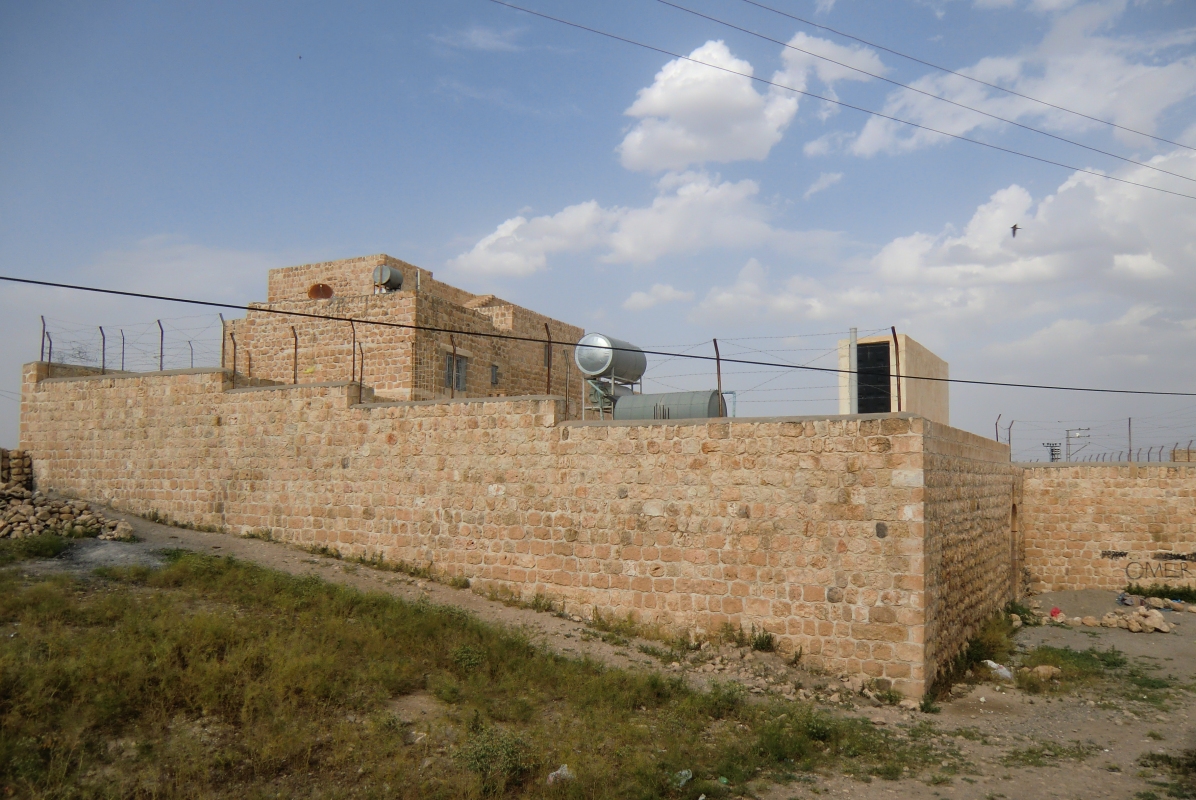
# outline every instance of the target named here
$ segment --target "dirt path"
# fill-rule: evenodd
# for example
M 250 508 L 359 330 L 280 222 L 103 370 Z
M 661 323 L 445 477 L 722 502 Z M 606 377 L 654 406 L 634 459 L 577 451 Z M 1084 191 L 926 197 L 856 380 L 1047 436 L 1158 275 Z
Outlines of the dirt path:
M 1162 774 L 1138 765 L 1142 755 L 1196 747 L 1196 696 L 1184 686 L 1196 688 L 1196 614 L 1167 613 L 1168 621 L 1180 621 L 1174 634 L 1134 634 L 1120 629 L 1043 627 L 1021 629 L 1017 645 L 1026 651 L 1041 644 L 1076 649 L 1117 647 L 1148 675 L 1170 679 L 1170 688 L 1141 695 L 1130 684 L 1104 684 L 1060 697 L 1031 696 L 1007 685 L 981 684 L 942 704 L 940 713 L 932 714 L 869 702 L 838 676 L 819 675 L 794 667 L 778 656 L 730 646 L 709 647 L 685 657 L 654 642 L 605 635 L 579 620 L 503 604 L 470 591 L 310 553 L 285 544 L 174 528 L 104 509 L 103 513 L 128 520 L 140 541 L 135 543 L 82 541 L 52 565 L 26 562 L 19 567 L 28 573 L 51 569 L 85 572 L 102 565 L 161 563 L 161 551 L 173 548 L 230 556 L 295 575 L 312 575 L 353 588 L 463 608 L 485 621 L 523 630 L 536 643 L 567 656 L 591 658 L 614 667 L 664 670 L 683 675 L 692 685 L 703 686 L 712 680 L 738 680 L 758 696 L 770 692 L 808 700 L 841 713 L 852 713 L 912 734 L 954 754 L 939 775 L 892 781 L 817 776 L 786 785 L 757 786 L 757 796 L 769 800 L 835 795 L 863 798 L 1158 798 L 1167 797 Z M 1057 604 L 1071 616 L 1099 615 L 1114 606 L 1112 592 L 1080 592 L 1037 597 L 1046 609 Z

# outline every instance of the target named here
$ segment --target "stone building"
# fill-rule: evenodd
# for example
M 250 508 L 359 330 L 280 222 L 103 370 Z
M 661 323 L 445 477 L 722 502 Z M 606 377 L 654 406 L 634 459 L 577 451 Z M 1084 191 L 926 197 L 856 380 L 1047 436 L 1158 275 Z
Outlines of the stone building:
M 270 270 L 267 302 L 252 305 L 244 318 L 225 322 L 222 367 L 260 382 L 287 384 L 347 381 L 368 385 L 377 396 L 397 400 L 428 400 L 453 397 L 468 398 L 552 394 L 564 397 L 578 390 L 567 382 L 573 374 L 570 346 L 585 334 L 583 329 L 525 309 L 491 295 L 475 295 L 436 280 L 431 272 L 383 254 Z M 374 284 L 376 269 L 389 268 L 391 286 Z M 355 320 L 359 323 L 271 313 L 290 312 Z M 523 337 L 522 342 L 493 335 Z M 576 407 L 576 397 L 568 397 L 570 408 Z

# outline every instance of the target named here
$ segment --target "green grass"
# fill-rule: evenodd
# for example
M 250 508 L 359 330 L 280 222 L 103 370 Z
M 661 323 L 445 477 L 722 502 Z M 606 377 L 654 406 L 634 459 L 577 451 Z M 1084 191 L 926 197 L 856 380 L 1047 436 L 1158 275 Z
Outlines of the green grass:
M 342 588 L 313 577 L 296 577 L 225 558 L 175 552 L 163 569 L 106 569 L 94 578 L 25 579 L 13 573 L 0 574 L 0 624 L 20 635 L 0 639 L 0 793 L 53 797 L 250 797 L 281 796 L 441 798 L 506 797 L 713 799 L 743 793 L 748 780 L 836 770 L 862 778 L 935 772 L 946 754 L 929 740 L 820 712 L 806 704 L 774 700 L 750 704 L 739 686 L 717 684 L 702 692 L 660 673 L 622 671 L 546 653 L 516 631 L 498 629 L 458 610 Z M 406 723 L 392 705 L 423 697 L 435 712 Z M 577 779 L 549 790 L 546 775 L 566 763 Z M 678 789 L 672 777 L 690 769 L 694 779 Z
M 1002 757 L 1001 763 L 1006 766 L 1017 766 L 1040 767 L 1052 765 L 1056 762 L 1064 759 L 1075 760 L 1084 760 L 1099 749 L 1095 747 L 1077 742 L 1067 745 L 1051 742 L 1044 742 L 1025 748 L 1016 748 L 1011 750 Z
M 1137 584 L 1131 584 L 1126 587 L 1125 591 L 1130 594 L 1146 597 L 1155 597 L 1166 599 L 1178 600 L 1188 603 L 1196 603 L 1196 588 L 1190 587 L 1174 586 L 1163 584 L 1155 583 L 1148 586 Z
M 16 539 L 0 539 L 0 567 L 25 560 L 36 558 L 52 558 L 58 556 L 68 548 L 70 543 L 70 539 L 54 534 L 42 534 L 42 535 Z
M 1033 668 L 1042 665 L 1058 667 L 1062 673 L 1053 682 L 1044 681 L 1032 674 L 1017 672 L 1016 677 L 1019 687 L 1031 693 L 1039 693 L 1053 691 L 1070 691 L 1077 687 L 1108 677 L 1111 671 L 1123 669 L 1128 663 L 1124 655 L 1114 648 L 1102 651 L 1092 648 L 1082 651 L 1041 645 L 1022 658 L 1022 666 Z
M 1142 756 L 1139 761 L 1142 766 L 1151 767 L 1167 772 L 1171 779 L 1166 786 L 1167 796 L 1173 798 L 1196 798 L 1196 749 L 1189 749 L 1177 755 L 1165 754 L 1147 754 Z

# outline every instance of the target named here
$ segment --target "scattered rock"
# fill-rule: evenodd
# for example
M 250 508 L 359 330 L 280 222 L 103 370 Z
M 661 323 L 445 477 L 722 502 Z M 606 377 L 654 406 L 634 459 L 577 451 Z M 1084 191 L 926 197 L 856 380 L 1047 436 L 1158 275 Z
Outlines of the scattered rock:
M 1049 680 L 1057 677 L 1061 675 L 1061 670 L 1057 667 L 1050 665 L 1039 665 L 1030 670 L 1031 674 L 1042 680 Z
M 1010 620 L 1012 627 L 1016 630 L 1022 626 L 1023 622 L 1020 616 L 1016 614 L 1010 614 Z
M 1163 599 L 1155 597 L 1149 597 L 1151 598 L 1146 598 L 1145 603 L 1150 609 L 1161 609 L 1166 607 L 1166 603 Z
M 1098 627 L 1101 623 L 1093 616 L 1084 616 L 1081 621 L 1083 626 L 1090 627 Z
M 575 776 L 569 768 L 567 764 L 562 764 L 558 769 L 550 773 L 547 778 L 547 784 L 550 786 L 555 784 L 568 782 L 573 780 Z
M 912 711 L 917 711 L 921 707 L 917 701 L 908 698 L 900 701 L 897 705 L 902 709 Z

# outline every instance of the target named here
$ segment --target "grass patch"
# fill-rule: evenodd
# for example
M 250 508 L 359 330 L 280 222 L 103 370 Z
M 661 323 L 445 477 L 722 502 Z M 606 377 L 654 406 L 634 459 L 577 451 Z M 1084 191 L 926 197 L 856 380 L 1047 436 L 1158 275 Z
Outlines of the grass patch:
M 53 558 L 58 556 L 69 547 L 69 539 L 55 534 L 44 534 L 18 539 L 0 539 L 0 567 L 21 561 L 36 558 Z
M 1034 767 L 1048 766 L 1065 759 L 1072 760 L 1083 760 L 1099 749 L 1094 746 L 1076 742 L 1070 745 L 1051 742 L 1044 742 L 1027 748 L 1018 748 L 1010 751 L 1000 760 L 1003 765 L 1013 767 L 1019 766 Z
M 1196 749 L 1189 749 L 1178 755 L 1164 754 L 1147 754 L 1142 756 L 1139 761 L 1140 765 L 1161 770 L 1169 773 L 1171 780 L 1166 787 L 1168 797 L 1177 798 L 1196 798 Z
M 35 581 L 0 573 L 0 625 L 19 624 L 20 635 L 0 640 L 0 792 L 26 796 L 379 796 L 409 798 L 542 797 L 548 773 L 566 762 L 577 777 L 553 796 L 607 798 L 713 798 L 744 791 L 750 780 L 832 770 L 881 779 L 935 772 L 947 754 L 929 739 L 825 714 L 808 705 L 776 699 L 748 704 L 741 686 L 716 684 L 708 691 L 693 690 L 677 677 L 605 668 L 591 661 L 567 659 L 538 649 L 516 631 L 492 627 L 457 609 L 351 590 L 311 577 L 295 577 L 226 558 L 175 551 L 164 568 L 107 568 L 101 577 L 56 576 Z M 423 697 L 438 711 L 405 723 L 392 705 Z M 678 790 L 673 778 L 688 769 L 694 779 Z
M 1144 597 L 1155 597 L 1163 599 L 1179 600 L 1188 603 L 1196 603 L 1196 588 L 1191 587 L 1173 586 L 1165 584 L 1154 583 L 1148 586 L 1137 584 L 1130 584 L 1124 589 L 1127 593 Z
M 1107 677 L 1110 670 L 1118 670 L 1126 666 L 1128 662 L 1124 655 L 1114 648 L 1102 651 L 1092 648 L 1082 651 L 1041 645 L 1022 658 L 1022 666 L 1032 668 L 1043 665 L 1054 666 L 1060 670 L 1060 674 L 1054 679 L 1057 683 L 1042 680 L 1032 673 L 1016 673 L 1017 685 L 1024 690 L 1033 693 L 1052 691 L 1065 691 Z
M 1009 611 L 1003 611 L 990 617 L 949 666 L 939 671 L 926 695 L 930 704 L 948 697 L 951 686 L 964 680 L 969 673 L 988 673 L 982 662 L 988 659 L 998 663 L 1007 663 L 1014 647 L 1012 639 L 1014 629 L 1009 618 Z

